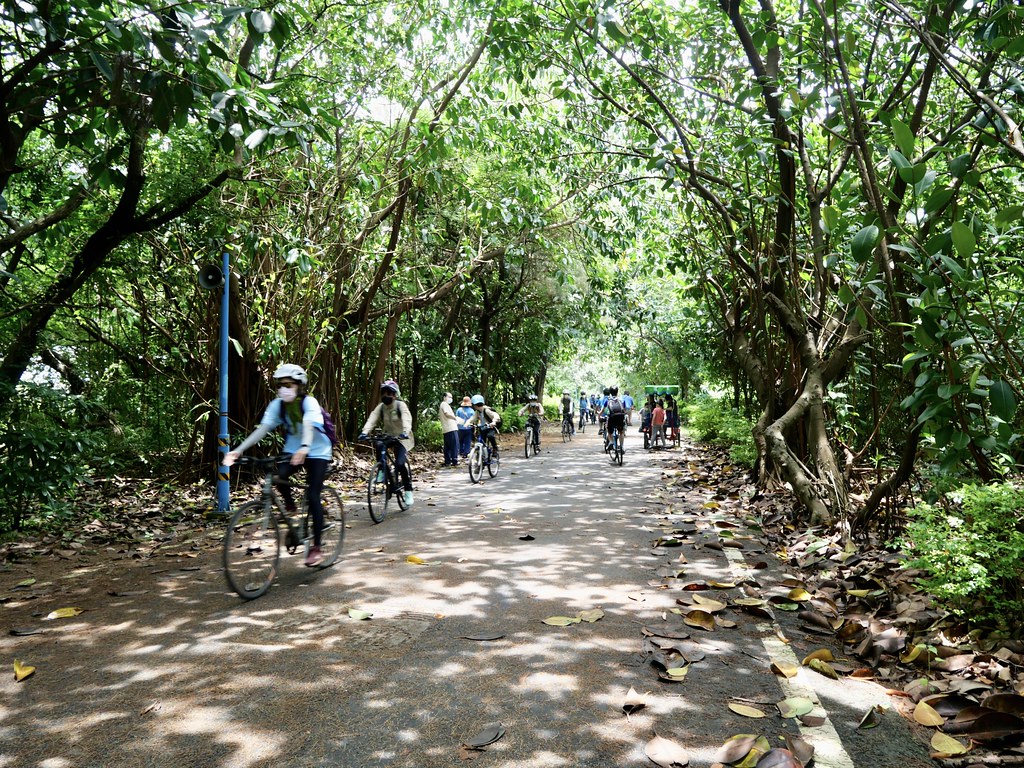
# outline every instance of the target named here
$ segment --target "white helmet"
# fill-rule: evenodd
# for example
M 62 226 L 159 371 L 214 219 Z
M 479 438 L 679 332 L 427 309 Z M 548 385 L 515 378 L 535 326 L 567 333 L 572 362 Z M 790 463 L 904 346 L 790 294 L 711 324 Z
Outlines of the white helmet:
M 297 365 L 291 364 L 283 364 L 276 369 L 273 375 L 274 380 L 278 380 L 284 378 L 290 378 L 295 380 L 304 385 L 308 383 L 308 378 L 304 369 Z

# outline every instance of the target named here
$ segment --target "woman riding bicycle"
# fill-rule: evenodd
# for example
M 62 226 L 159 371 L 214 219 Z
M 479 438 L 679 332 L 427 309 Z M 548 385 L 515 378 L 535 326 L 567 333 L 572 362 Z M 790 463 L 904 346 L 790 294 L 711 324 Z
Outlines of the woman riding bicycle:
M 295 364 L 283 364 L 273 374 L 277 386 L 277 396 L 268 406 L 259 425 L 239 446 L 225 454 L 223 464 L 228 467 L 234 464 L 247 449 L 255 445 L 273 430 L 283 426 L 286 434 L 283 452 L 291 455 L 290 464 L 279 469 L 275 486 L 284 500 L 286 513 L 290 515 L 296 511 L 296 505 L 287 479 L 301 468 L 305 468 L 307 473 L 307 502 L 313 521 L 314 542 L 305 561 L 307 567 L 316 567 L 325 559 L 320 549 L 324 518 L 321 498 L 324 481 L 332 456 L 332 442 L 324 432 L 324 422 L 320 404 L 306 391 L 308 377 L 304 369 Z
M 399 439 L 392 444 L 396 465 L 401 476 L 404 490 L 404 501 L 407 508 L 413 504 L 413 489 L 411 475 L 406 454 L 413 449 L 414 443 L 412 435 L 412 415 L 407 405 L 398 398 L 398 384 L 392 380 L 386 380 L 380 386 L 381 403 L 371 411 L 358 437 L 359 440 L 367 440 L 369 433 L 379 426 L 385 434 Z M 377 456 L 379 462 L 384 456 Z

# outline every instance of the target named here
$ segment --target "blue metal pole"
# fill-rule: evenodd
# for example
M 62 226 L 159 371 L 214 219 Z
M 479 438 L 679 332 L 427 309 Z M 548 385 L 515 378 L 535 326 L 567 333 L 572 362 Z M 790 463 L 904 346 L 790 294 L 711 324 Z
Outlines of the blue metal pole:
M 230 469 L 224 465 L 223 459 L 229 448 L 228 419 L 228 367 L 229 333 L 229 308 L 230 274 L 229 253 L 226 249 L 223 254 L 223 287 L 221 310 L 219 375 L 220 373 L 219 393 L 220 419 L 218 441 L 219 468 L 218 473 L 218 512 L 227 515 L 230 511 Z

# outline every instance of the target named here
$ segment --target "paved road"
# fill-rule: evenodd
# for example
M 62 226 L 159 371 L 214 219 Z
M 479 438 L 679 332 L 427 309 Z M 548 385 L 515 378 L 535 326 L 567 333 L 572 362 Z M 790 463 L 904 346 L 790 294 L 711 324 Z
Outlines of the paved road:
M 687 748 L 693 766 L 708 766 L 718 745 L 735 733 L 763 733 L 773 741 L 796 726 L 775 714 L 774 703 L 791 694 L 769 670 L 771 654 L 787 652 L 771 627 L 735 613 L 736 628 L 690 631 L 671 610 L 683 593 L 658 575 L 683 572 L 683 580 L 726 580 L 747 572 L 744 559 L 761 558 L 751 540 L 743 550 L 686 549 L 651 546 L 669 524 L 706 512 L 707 492 L 665 489 L 665 475 L 700 459 L 694 449 L 647 454 L 631 434 L 623 468 L 608 464 L 593 432 L 565 446 L 547 434 L 544 453 L 530 460 L 506 450 L 500 476 L 473 486 L 462 468 L 419 481 L 416 506 L 376 527 L 354 497 L 349 504 L 350 524 L 342 562 L 315 575 L 290 557 L 277 584 L 263 598 L 246 604 L 225 589 L 216 550 L 193 559 L 72 571 L 47 600 L 7 606 L 8 625 L 42 624 L 31 613 L 69 603 L 90 609 L 38 636 L 1 638 L 5 658 L 35 664 L 38 673 L 24 682 L 0 681 L 0 767 L 197 766 L 383 766 L 427 768 L 464 764 L 459 744 L 493 722 L 502 722 L 506 734 L 473 761 L 494 768 L 651 765 L 642 749 L 655 731 Z M 855 729 L 866 708 L 886 697 L 868 681 L 835 683 L 805 669 L 793 683 L 821 701 L 830 719 L 824 726 L 804 730 L 818 748 L 817 766 L 914 767 L 929 765 L 926 748 L 892 710 L 877 729 Z M 683 683 L 661 683 L 643 652 L 643 627 L 689 633 L 696 661 Z M 555 628 L 541 620 L 596 609 L 605 613 L 597 622 Z M 756 722 L 728 711 L 730 697 L 757 703 L 770 716 Z M 646 707 L 627 717 L 621 709 L 630 688 L 649 694 Z M 798 658 L 822 641 L 787 630 Z M 349 607 L 373 613 L 367 622 L 349 618 Z M 22 576 L 15 568 L 2 583 L 5 591 Z M 503 636 L 490 642 L 463 638 L 490 633 Z M 407 563 L 409 554 L 427 560 L 427 566 Z M 759 582 L 782 576 L 759 570 Z

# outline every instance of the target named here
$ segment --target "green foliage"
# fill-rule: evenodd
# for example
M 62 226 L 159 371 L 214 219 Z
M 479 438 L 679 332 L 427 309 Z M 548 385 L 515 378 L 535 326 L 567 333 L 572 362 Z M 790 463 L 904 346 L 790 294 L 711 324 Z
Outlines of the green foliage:
M 740 413 L 727 405 L 723 398 L 716 398 L 706 394 L 702 394 L 682 405 L 680 412 L 683 423 L 691 434 L 699 440 L 716 444 L 728 449 L 731 458 L 734 462 L 752 467 L 757 457 L 751 433 L 751 422 Z
M 86 481 L 101 463 L 107 435 L 93 424 L 101 412 L 95 403 L 41 385 L 22 383 L 15 394 L 15 418 L 4 419 L 0 440 L 0 533 L 22 528 L 27 523 L 43 527 L 59 524 L 76 487 Z
M 936 504 L 922 502 L 908 512 L 910 519 L 903 544 L 911 559 L 909 565 L 929 572 L 922 583 L 955 613 L 971 620 L 1000 620 L 1011 624 L 1024 616 L 1024 587 L 1020 578 L 1024 570 L 1024 489 L 1009 483 L 994 485 L 969 484 L 947 494 Z
M 433 413 L 419 418 L 414 431 L 414 435 L 417 448 L 436 449 L 443 447 L 443 434 L 440 422 Z

